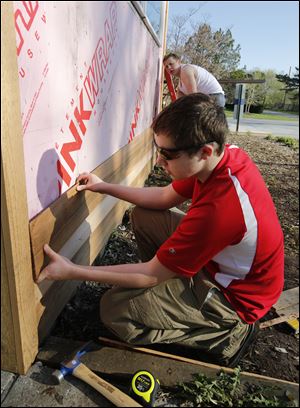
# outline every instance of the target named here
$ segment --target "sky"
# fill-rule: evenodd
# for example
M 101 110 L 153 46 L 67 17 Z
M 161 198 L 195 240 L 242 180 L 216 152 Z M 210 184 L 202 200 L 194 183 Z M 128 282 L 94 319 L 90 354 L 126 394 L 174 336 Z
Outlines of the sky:
M 262 71 L 271 69 L 281 74 L 289 74 L 293 75 L 295 71 L 295 67 L 299 67 L 299 1 L 169 1 L 169 29 L 172 24 L 172 16 L 185 14 L 191 9 L 202 3 L 200 10 L 192 17 L 192 21 L 197 23 L 206 22 L 212 27 L 213 32 L 221 28 L 224 31 L 230 28 L 235 46 L 239 44 L 241 48 L 240 52 L 241 58 L 239 68 L 243 68 L 245 64 L 248 71 L 258 67 Z

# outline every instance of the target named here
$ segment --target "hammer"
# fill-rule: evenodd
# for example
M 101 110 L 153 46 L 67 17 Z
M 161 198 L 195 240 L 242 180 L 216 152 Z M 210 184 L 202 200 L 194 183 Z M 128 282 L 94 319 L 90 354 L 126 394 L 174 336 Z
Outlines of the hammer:
M 93 348 L 94 344 L 92 340 L 75 351 L 69 359 L 63 361 L 60 365 L 60 369 L 54 371 L 53 376 L 58 385 L 66 375 L 71 374 L 76 377 L 85 382 L 101 393 L 106 398 L 118 407 L 142 407 L 137 402 L 119 389 L 98 376 L 80 361 L 80 357 Z

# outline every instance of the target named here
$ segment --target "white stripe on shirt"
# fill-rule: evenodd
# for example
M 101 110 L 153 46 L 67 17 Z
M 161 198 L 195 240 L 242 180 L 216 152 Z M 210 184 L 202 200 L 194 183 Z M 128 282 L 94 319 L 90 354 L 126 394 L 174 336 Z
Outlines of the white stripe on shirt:
M 230 169 L 228 169 L 229 175 L 234 185 L 242 208 L 246 229 L 244 237 L 238 244 L 228 246 L 211 259 L 218 263 L 220 272 L 216 273 L 215 277 L 216 281 L 224 287 L 228 287 L 233 279 L 245 279 L 251 268 L 255 256 L 257 244 L 257 221 L 247 193 L 242 188 L 239 181 L 236 177 L 231 175 Z

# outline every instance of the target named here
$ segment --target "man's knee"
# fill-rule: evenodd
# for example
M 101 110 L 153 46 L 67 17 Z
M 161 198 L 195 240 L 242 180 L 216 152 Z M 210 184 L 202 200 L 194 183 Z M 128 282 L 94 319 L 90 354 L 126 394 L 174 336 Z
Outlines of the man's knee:
M 103 295 L 100 301 L 100 317 L 102 321 L 106 326 L 110 327 L 121 318 L 122 311 L 124 314 L 128 314 L 127 310 L 129 302 L 124 302 L 124 299 L 120 304 L 120 300 L 116 298 L 115 291 L 114 289 L 110 289 Z
M 134 229 L 139 228 L 137 227 L 145 223 L 145 219 L 147 219 L 147 213 L 149 213 L 149 211 L 152 211 L 141 207 L 135 206 L 132 210 L 130 215 L 131 221 L 132 224 Z
M 111 313 L 108 313 L 108 310 L 110 310 L 110 298 L 109 294 L 110 290 L 109 290 L 101 296 L 100 303 L 100 316 L 101 320 L 104 324 L 104 325 L 109 327 L 110 325 L 111 317 Z
M 124 341 L 130 343 L 134 343 L 134 339 L 136 336 L 135 332 L 136 330 L 135 323 L 130 304 L 130 298 L 119 296 L 122 295 L 122 290 L 119 288 L 114 288 L 107 291 L 102 297 L 100 301 L 100 316 L 101 320 L 105 326 L 117 336 Z

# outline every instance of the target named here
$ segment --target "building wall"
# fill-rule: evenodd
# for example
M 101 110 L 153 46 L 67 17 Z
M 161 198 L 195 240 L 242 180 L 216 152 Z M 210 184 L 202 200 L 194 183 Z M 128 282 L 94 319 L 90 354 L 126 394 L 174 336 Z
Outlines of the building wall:
M 158 99 L 161 71 L 161 51 L 130 2 L 110 1 L 70 2 L 29 2 L 15 1 L 14 6 L 23 135 L 26 182 L 29 217 L 31 219 L 57 199 L 64 192 L 73 185 L 79 173 L 93 170 L 148 127 L 158 108 Z
M 76 192 L 75 179 L 82 171 L 92 171 L 106 181 L 141 187 L 153 164 L 152 132 L 149 127 L 154 116 L 160 108 L 163 48 L 149 27 L 149 21 L 141 19 L 139 8 L 132 2 L 95 1 L 91 2 L 60 2 L 16 1 L 1 3 L 1 46 L 4 58 L 1 58 L 1 79 L 4 85 L 1 100 L 3 107 L 1 125 L 1 174 L 3 187 L 1 191 L 1 230 L 3 246 L 1 253 L 1 279 L 2 283 L 1 318 L 4 329 L 1 343 L 2 369 L 25 374 L 37 354 L 38 346 L 50 332 L 55 320 L 80 282 L 43 282 L 38 285 L 33 281 L 46 264 L 43 247 L 46 242 L 58 252 L 79 264 L 91 264 L 104 246 L 112 230 L 121 220 L 128 203 L 89 192 Z M 165 24 L 166 19 L 164 13 L 160 21 Z M 161 32 L 165 38 L 165 26 Z

